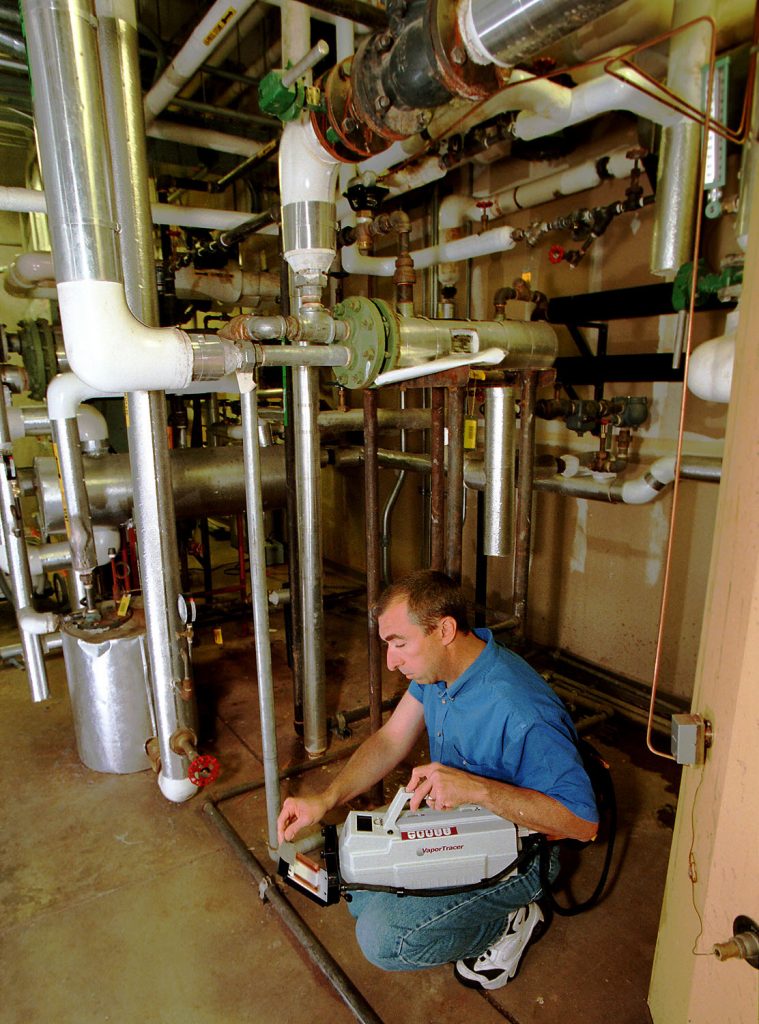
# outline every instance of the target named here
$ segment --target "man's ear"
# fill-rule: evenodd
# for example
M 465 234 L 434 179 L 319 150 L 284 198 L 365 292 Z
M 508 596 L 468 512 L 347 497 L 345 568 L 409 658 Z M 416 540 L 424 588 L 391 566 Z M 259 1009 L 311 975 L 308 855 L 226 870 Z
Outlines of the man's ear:
M 455 618 L 451 616 L 445 616 L 440 620 L 439 629 L 442 643 L 446 646 L 450 644 L 456 637 L 458 631 Z

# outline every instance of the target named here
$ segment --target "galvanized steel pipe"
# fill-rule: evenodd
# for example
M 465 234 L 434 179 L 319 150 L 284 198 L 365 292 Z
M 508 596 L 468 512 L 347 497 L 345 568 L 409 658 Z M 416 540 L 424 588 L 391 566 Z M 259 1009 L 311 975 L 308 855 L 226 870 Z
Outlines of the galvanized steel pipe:
M 195 791 L 183 787 L 187 773 L 186 758 L 172 749 L 171 737 L 180 729 L 194 726 L 196 715 L 195 702 L 184 700 L 179 693 L 182 682 L 190 674 L 190 654 L 178 610 L 179 566 L 175 524 L 176 520 L 167 442 L 165 397 L 162 392 L 135 391 L 128 394 L 128 430 L 133 486 L 133 505 L 139 553 L 144 570 L 141 578 L 147 635 L 147 647 L 161 761 L 159 783 L 167 798 L 184 800 Z M 148 170 L 139 70 L 136 9 L 128 0 L 115 9 L 111 4 L 98 5 L 98 26 L 103 82 L 117 211 L 122 230 L 121 249 L 126 297 L 131 313 L 148 326 L 159 325 L 158 299 L 155 278 Z
M 304 682 L 304 743 L 307 751 L 312 757 L 322 753 L 327 746 L 322 578 L 321 496 L 319 434 L 316 420 L 318 381 L 315 370 L 307 367 L 295 367 L 293 371 L 293 390 L 298 522 L 298 542 L 300 557 L 300 580 L 303 634 L 302 638 Z
M 273 851 L 278 846 L 277 821 L 280 809 L 279 775 L 269 621 L 265 547 L 266 533 L 262 500 L 262 486 L 258 432 L 258 412 L 255 388 L 245 386 L 241 379 L 240 395 L 243 430 L 243 445 L 249 556 L 259 703 L 269 845 Z
M 14 491 L 14 473 L 11 442 L 5 402 L 4 388 L 0 388 L 0 454 L 3 464 L 0 468 L 0 523 L 9 565 L 9 571 L 17 615 L 22 610 L 32 607 L 32 583 L 19 500 Z M 44 661 L 41 636 L 20 629 L 20 638 L 31 697 L 34 702 L 46 701 L 50 696 Z
M 507 556 L 512 547 L 515 487 L 514 466 L 515 461 L 514 446 L 515 416 L 514 391 L 513 387 L 496 386 L 485 389 L 485 494 L 483 551 L 486 556 Z

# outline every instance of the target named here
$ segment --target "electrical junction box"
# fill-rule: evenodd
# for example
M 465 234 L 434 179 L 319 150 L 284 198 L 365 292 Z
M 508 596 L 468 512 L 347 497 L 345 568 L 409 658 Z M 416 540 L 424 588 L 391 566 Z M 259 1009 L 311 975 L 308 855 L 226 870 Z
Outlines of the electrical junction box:
M 710 735 L 709 723 L 699 714 L 676 714 L 672 716 L 671 729 L 671 752 L 678 764 L 685 765 L 700 765 L 704 763 L 706 749 Z

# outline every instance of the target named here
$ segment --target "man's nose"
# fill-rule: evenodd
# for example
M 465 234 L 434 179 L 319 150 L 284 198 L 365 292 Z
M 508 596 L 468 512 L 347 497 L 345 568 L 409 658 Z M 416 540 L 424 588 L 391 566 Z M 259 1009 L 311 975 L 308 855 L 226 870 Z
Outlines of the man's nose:
M 387 666 L 389 671 L 394 671 L 398 667 L 400 660 L 398 657 L 397 652 L 395 652 L 390 648 L 388 648 L 387 653 Z

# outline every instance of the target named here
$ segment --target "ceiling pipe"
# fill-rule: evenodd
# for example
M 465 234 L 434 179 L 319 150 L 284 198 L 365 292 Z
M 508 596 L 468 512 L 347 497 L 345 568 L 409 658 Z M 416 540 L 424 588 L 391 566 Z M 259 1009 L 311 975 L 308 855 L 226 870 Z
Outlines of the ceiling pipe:
M 153 223 L 157 225 L 169 225 L 206 228 L 213 230 L 233 230 L 251 219 L 251 213 L 201 207 L 193 207 L 159 203 L 152 203 L 151 208 Z M 0 210 L 24 213 L 47 213 L 47 203 L 45 193 L 39 190 L 14 187 L 0 186 Z M 277 234 L 278 230 L 276 225 L 261 228 L 260 234 Z
M 236 7 L 230 6 L 227 0 L 217 0 L 193 30 L 182 48 L 144 98 L 145 123 L 149 126 L 192 77 L 250 8 L 255 0 L 241 0 Z
M 529 57 L 540 53 L 553 43 L 617 7 L 623 0 L 546 0 L 542 2 L 525 3 L 521 0 L 465 0 L 459 7 L 458 21 L 464 44 L 470 57 L 479 64 L 493 63 L 503 67 L 511 67 Z

